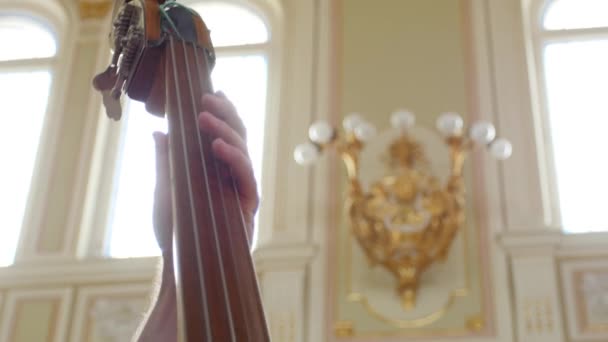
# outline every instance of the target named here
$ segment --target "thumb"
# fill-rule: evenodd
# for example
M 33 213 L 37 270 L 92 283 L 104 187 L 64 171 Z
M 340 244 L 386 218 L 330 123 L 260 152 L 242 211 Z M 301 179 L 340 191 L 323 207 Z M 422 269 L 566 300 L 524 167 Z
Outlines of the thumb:
M 156 157 L 156 164 L 157 178 L 161 179 L 164 177 L 168 177 L 168 139 L 167 135 L 161 132 L 154 132 L 153 137 L 155 141 Z
M 171 251 L 171 237 L 172 233 L 171 226 L 172 217 L 171 213 L 170 192 L 170 186 L 168 142 L 168 138 L 166 134 L 157 131 L 153 135 L 156 144 L 156 185 L 154 197 L 154 214 L 153 216 L 155 233 L 160 247 L 163 252 Z

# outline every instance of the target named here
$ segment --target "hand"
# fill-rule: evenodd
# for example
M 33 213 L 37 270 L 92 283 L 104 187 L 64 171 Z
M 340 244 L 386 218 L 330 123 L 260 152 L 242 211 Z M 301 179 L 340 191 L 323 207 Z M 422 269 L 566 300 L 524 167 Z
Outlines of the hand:
M 212 150 L 216 158 L 225 163 L 231 168 L 238 188 L 238 194 L 245 219 L 249 237 L 253 236 L 254 217 L 259 204 L 259 200 L 256 183 L 246 144 L 246 130 L 232 103 L 227 99 L 223 93 L 219 92 L 214 95 L 207 94 L 203 98 L 203 107 L 205 111 L 200 114 L 198 119 L 199 127 L 203 133 L 216 137 L 212 144 Z M 154 228 L 157 240 L 164 256 L 170 257 L 172 252 L 172 214 L 168 146 L 168 135 L 155 131 L 154 136 L 156 143 L 156 163 L 157 179 L 155 192 L 154 213 Z

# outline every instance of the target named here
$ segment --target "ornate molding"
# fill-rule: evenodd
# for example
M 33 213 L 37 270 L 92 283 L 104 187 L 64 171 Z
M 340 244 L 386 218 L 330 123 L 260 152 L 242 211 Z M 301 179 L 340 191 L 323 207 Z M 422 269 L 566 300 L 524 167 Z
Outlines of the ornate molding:
M 523 315 L 525 323 L 525 327 L 527 335 L 540 335 L 552 332 L 555 326 L 555 320 L 552 299 L 549 297 L 536 298 L 528 297 L 523 300 Z
M 604 232 L 600 232 L 583 234 L 569 234 L 563 233 L 559 228 L 551 229 L 547 229 L 540 227 L 526 229 L 515 232 L 510 231 L 501 233 L 497 237 L 497 241 L 511 257 L 518 256 L 528 256 L 555 255 L 562 259 L 569 258 L 592 257 L 604 257 L 608 256 L 608 252 L 605 247 L 608 243 L 608 233 Z
M 91 20 L 102 19 L 106 17 L 111 10 L 113 5 L 113 1 L 109 0 L 79 0 L 78 2 L 81 20 Z
M 282 270 L 286 269 L 299 269 L 307 266 L 318 253 L 318 246 L 310 244 L 289 244 L 283 245 L 261 246 L 253 252 L 253 257 L 258 273 L 271 272 L 278 269 Z
M 352 321 L 339 321 L 334 324 L 334 333 L 336 337 L 342 338 L 346 338 L 353 337 L 354 335 L 354 325 Z
M 134 334 L 140 321 L 143 316 L 145 307 L 145 300 L 141 299 L 131 299 L 127 300 L 101 300 L 97 302 L 90 313 L 96 324 L 96 334 L 105 340 L 118 342 L 121 341 L 128 341 Z
M 269 324 L 271 332 L 271 336 L 273 341 L 289 342 L 296 342 L 296 314 L 293 312 L 275 312 L 270 315 L 269 320 Z
M 578 271 L 573 274 L 575 289 L 576 310 L 579 328 L 585 333 L 598 334 L 606 334 L 608 331 L 608 272 L 604 269 L 598 269 L 596 270 L 588 270 Z
M 43 284 L 48 285 L 81 284 L 89 284 L 97 282 L 152 282 L 158 269 L 159 259 L 155 257 L 150 258 L 118 259 L 107 259 L 72 261 L 62 263 L 56 262 L 21 264 L 8 268 L 0 268 L 0 287 L 5 288 L 34 287 Z

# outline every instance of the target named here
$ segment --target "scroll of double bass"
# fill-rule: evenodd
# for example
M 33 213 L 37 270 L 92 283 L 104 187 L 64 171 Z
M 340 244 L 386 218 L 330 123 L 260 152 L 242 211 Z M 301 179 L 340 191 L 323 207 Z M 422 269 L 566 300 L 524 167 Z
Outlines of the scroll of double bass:
M 108 69 L 96 78 L 95 87 L 103 93 L 105 107 L 110 117 L 117 120 L 121 117 L 120 99 L 124 92 L 133 100 L 144 102 L 149 113 L 160 116 L 167 116 L 169 124 L 169 146 L 174 226 L 174 254 L 178 303 L 178 329 L 183 340 L 190 342 L 240 342 L 244 341 L 267 342 L 269 338 L 247 238 L 244 220 L 231 171 L 223 164 L 215 159 L 211 152 L 211 137 L 204 136 L 198 128 L 197 117 L 201 110 L 202 94 L 212 92 L 210 73 L 215 63 L 215 56 L 208 29 L 199 15 L 175 1 L 149 0 L 121 0 L 116 5 L 111 37 L 114 48 L 114 57 Z

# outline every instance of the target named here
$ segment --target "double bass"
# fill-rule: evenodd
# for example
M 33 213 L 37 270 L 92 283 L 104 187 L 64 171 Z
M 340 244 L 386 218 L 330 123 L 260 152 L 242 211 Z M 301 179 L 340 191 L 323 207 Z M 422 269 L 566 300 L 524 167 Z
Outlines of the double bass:
M 213 92 L 210 77 L 216 59 L 209 31 L 201 17 L 194 11 L 173 0 L 118 0 L 115 5 L 110 40 L 113 47 L 113 58 L 107 70 L 95 78 L 94 85 L 102 94 L 108 116 L 117 121 L 121 116 L 121 96 L 126 95 L 133 100 L 143 102 L 150 114 L 168 118 L 168 128 L 174 234 L 173 243 L 178 312 L 178 334 L 181 340 L 189 342 L 265 342 L 270 340 L 249 247 L 247 234 L 235 182 L 228 167 L 214 158 L 211 152 L 212 137 L 205 136 L 198 128 L 197 118 L 202 109 L 202 94 Z

